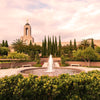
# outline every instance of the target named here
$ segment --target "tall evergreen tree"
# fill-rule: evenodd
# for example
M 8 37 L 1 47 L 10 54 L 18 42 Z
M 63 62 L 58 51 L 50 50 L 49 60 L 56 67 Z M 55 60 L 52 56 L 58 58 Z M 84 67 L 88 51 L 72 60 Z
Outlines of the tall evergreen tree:
M 77 50 L 76 39 L 74 39 L 74 50 Z
M 3 41 L 4 45 L 4 47 L 8 47 L 8 41 L 6 40 L 7 41 Z
M 53 56 L 57 56 L 57 53 L 60 57 L 61 53 L 61 40 L 59 36 L 59 48 L 57 48 L 57 38 L 55 36 L 55 39 L 53 35 L 52 39 L 51 41 L 51 37 L 48 36 L 48 40 L 46 40 L 46 36 L 42 42 L 42 57 L 45 57 L 50 55 L 51 53 Z M 57 51 L 57 49 L 58 49 L 58 50 Z
M 50 54 L 50 40 L 48 35 L 48 51 L 47 49 L 48 53 L 48 57 Z
M 5 45 L 4 39 L 2 42 L 2 47 L 6 46 Z
M 50 54 L 51 54 L 52 47 L 51 40 L 51 36 L 50 38 L 50 44 L 49 42 Z
M 57 39 L 55 35 L 55 57 L 57 54 Z
M 91 42 L 91 46 L 94 50 L 94 42 L 92 38 Z
M 51 53 L 53 56 L 53 39 L 52 41 L 53 37 L 51 40 Z
M 29 46 L 32 46 L 32 43 L 31 40 Z
M 70 39 L 70 46 L 72 46 L 72 41 Z
M 52 50 L 52 53 L 54 57 L 55 49 L 55 45 L 54 41 L 54 37 L 53 35 L 52 47 L 53 52 Z
M 44 41 L 42 39 L 42 57 L 44 57 Z
M 59 35 L 59 58 L 61 55 L 61 39 Z
M 46 51 L 47 45 L 46 37 L 45 35 L 44 44 L 44 55 L 45 57 L 47 53 L 47 49 Z
M 72 53 L 73 48 L 71 39 L 70 41 L 70 53 Z

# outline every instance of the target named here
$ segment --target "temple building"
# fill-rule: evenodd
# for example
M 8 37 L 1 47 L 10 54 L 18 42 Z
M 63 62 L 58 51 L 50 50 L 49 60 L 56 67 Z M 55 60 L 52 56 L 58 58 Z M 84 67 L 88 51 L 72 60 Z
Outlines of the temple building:
M 28 45 L 28 43 L 29 45 L 31 41 L 32 45 L 34 43 L 34 39 L 31 35 L 31 27 L 29 23 L 27 22 L 24 26 L 24 34 L 21 38 L 21 39 L 24 43 Z
M 29 45 L 31 41 L 32 44 L 34 44 L 42 46 L 42 42 L 34 42 L 34 39 L 31 34 L 31 25 L 27 22 L 24 26 L 24 33 L 22 37 L 21 36 L 21 40 L 26 44 Z M 100 46 L 100 40 L 94 40 L 95 47 L 96 46 Z M 61 42 L 62 47 L 63 46 L 67 46 L 65 45 L 70 44 L 70 42 L 64 41 L 66 42 Z M 79 45 L 81 42 L 82 41 L 77 41 L 77 45 Z M 87 39 L 88 42 L 91 43 L 91 40 L 93 39 Z

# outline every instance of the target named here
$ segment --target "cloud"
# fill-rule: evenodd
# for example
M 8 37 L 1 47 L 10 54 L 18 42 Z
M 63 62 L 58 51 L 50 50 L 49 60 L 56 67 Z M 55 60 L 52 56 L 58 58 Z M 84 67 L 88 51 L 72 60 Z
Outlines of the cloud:
M 99 22 L 100 14 L 100 1 L 98 0 L 48 0 L 21 0 L 20 2 L 17 0 L 1 0 L 0 7 L 0 39 L 1 41 L 7 39 L 10 43 L 17 38 L 19 38 L 23 35 L 24 25 L 26 23 L 26 19 L 29 19 L 29 23 L 31 24 L 32 30 L 32 36 L 34 37 L 35 41 L 37 41 L 41 42 L 44 36 L 47 35 L 45 36 L 51 35 L 49 36 L 55 35 L 58 37 L 60 34 L 62 38 L 62 41 L 68 41 L 75 38 L 78 40 L 79 40 L 90 37 L 92 38 L 99 39 L 100 35 L 100 20 Z

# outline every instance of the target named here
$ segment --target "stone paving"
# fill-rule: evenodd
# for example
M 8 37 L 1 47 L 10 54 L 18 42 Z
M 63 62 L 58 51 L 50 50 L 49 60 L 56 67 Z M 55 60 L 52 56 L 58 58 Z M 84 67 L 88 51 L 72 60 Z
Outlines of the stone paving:
M 19 74 L 21 70 L 32 68 L 34 67 L 23 67 L 21 68 L 16 68 L 4 69 L 0 69 L 0 78 L 6 76 L 7 75 L 8 76 L 15 75 Z
M 17 75 L 19 73 L 21 72 L 19 71 L 26 69 L 33 68 L 35 67 L 23 67 L 21 68 L 16 68 L 4 69 L 0 69 L 0 78 L 1 78 L 7 75 L 8 76 L 15 75 L 13 74 Z M 73 68 L 82 70 L 86 72 L 94 70 L 100 70 L 100 68 L 94 68 L 80 67 L 76 67 L 72 66 L 74 67 L 70 66 L 66 68 Z

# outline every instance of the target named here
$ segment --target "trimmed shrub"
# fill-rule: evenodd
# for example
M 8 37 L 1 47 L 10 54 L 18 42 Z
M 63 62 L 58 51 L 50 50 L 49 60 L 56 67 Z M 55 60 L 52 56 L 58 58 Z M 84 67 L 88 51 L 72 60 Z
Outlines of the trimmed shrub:
M 40 77 L 32 75 L 26 78 L 23 78 L 22 75 L 15 75 L 8 77 L 7 76 L 5 77 L 0 79 L 0 100 L 100 100 L 100 71 L 95 70 L 97 71 L 92 71 L 87 73 L 83 72 L 82 72 L 79 74 L 74 75 L 64 74 L 60 75 L 57 77 L 42 76 Z

